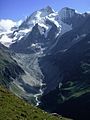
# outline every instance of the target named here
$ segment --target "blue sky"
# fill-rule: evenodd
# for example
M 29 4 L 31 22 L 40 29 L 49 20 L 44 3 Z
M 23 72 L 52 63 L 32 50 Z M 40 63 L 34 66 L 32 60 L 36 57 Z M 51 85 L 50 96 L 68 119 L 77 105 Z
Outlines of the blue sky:
M 24 17 L 29 15 L 33 12 L 47 6 L 48 5 L 52 7 L 53 9 L 57 11 L 64 7 L 68 7 L 76 9 L 79 13 L 80 12 L 90 11 L 90 0 L 0 0 L 0 19 L 11 19 L 16 21 L 18 20 L 26 18 Z

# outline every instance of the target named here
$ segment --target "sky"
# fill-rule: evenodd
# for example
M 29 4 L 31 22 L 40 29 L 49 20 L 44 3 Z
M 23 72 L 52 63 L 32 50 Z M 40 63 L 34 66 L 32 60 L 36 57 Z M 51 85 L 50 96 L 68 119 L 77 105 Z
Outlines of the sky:
M 50 6 L 56 11 L 58 11 L 62 8 L 65 7 L 69 7 L 77 10 L 77 11 L 82 13 L 86 11 L 86 12 L 89 11 L 90 11 L 90 0 L 0 0 L 0 19 L 13 19 L 11 20 L 17 21 L 21 19 L 25 19 L 26 16 L 28 16 L 35 11 L 45 7 L 49 5 Z

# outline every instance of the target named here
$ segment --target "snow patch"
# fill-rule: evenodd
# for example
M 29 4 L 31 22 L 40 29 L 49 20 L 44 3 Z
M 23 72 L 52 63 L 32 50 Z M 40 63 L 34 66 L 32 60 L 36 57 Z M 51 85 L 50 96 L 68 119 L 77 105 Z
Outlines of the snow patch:
M 39 26 L 38 27 L 39 30 L 41 35 L 44 34 L 45 38 L 47 37 L 48 33 L 52 27 L 53 26 L 51 26 L 47 24 L 42 23 L 38 23 Z
M 55 19 L 55 17 L 49 17 L 47 16 L 46 18 L 51 21 L 58 27 L 60 27 L 60 25 Z
M 38 23 L 39 26 L 44 27 L 46 30 L 50 27 L 42 23 Z
M 79 14 L 83 14 L 81 13 L 76 10 L 75 9 L 75 13 Z
M 19 33 L 25 33 L 25 34 L 31 31 L 33 29 L 23 29 L 25 30 L 20 30 Z
M 40 14 L 41 16 L 41 12 L 39 11 L 37 11 L 36 17 L 37 19 L 41 19 Z

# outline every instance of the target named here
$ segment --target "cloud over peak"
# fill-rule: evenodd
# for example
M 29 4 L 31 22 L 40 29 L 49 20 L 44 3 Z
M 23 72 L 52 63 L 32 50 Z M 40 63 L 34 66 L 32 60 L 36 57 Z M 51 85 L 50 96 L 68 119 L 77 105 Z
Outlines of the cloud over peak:
M 5 31 L 10 31 L 11 28 L 15 26 L 19 26 L 22 22 L 22 20 L 21 20 L 17 22 L 14 21 L 9 19 L 1 19 L 0 22 L 0 29 L 3 29 Z

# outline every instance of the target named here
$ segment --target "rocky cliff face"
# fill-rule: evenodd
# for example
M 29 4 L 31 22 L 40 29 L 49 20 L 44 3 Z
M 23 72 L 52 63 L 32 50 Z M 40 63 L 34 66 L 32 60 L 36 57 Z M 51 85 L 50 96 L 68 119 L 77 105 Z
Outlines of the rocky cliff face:
M 8 49 L 1 44 L 0 45 L 0 84 L 4 85 L 4 86 L 9 88 L 10 84 L 10 83 L 19 78 L 21 74 L 24 74 L 24 72 L 18 65 L 16 61 L 12 59 L 11 54 L 10 54 Z
M 63 8 L 59 11 L 59 13 L 61 20 L 62 20 L 65 21 L 63 20 L 69 19 L 76 15 L 76 13 L 74 9 L 71 9 L 67 7 Z

